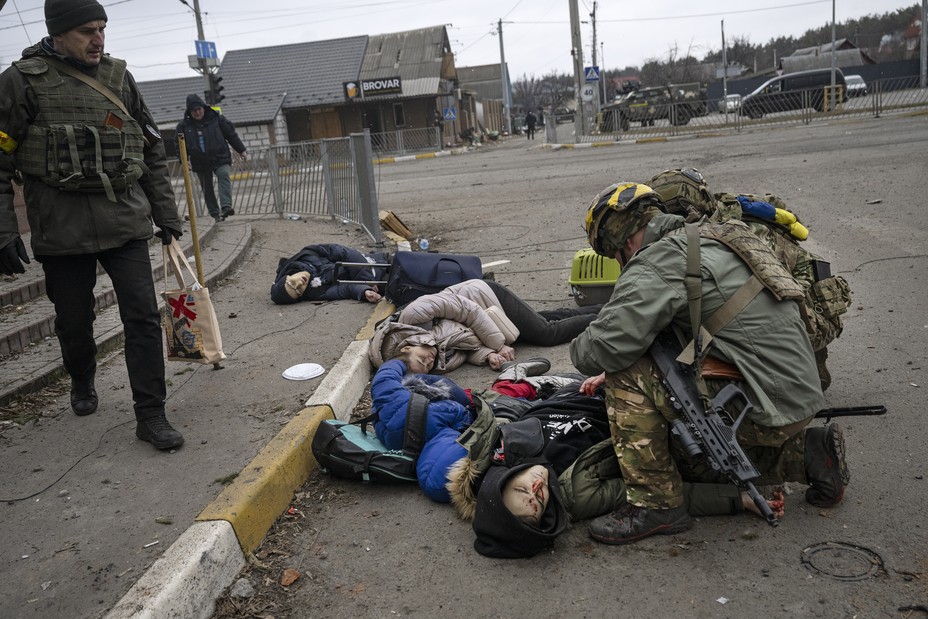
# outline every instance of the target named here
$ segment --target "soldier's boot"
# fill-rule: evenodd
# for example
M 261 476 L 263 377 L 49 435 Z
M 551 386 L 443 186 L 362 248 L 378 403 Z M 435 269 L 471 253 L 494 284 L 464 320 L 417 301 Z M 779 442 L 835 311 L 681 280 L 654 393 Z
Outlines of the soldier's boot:
M 172 427 L 164 415 L 138 420 L 137 425 L 136 434 L 139 439 L 150 443 L 156 448 L 160 450 L 172 449 L 183 445 L 184 439 L 180 432 L 179 432 Z
M 845 458 L 845 445 L 841 428 L 835 422 L 826 426 L 807 429 L 805 433 L 805 471 L 809 486 L 806 492 L 807 502 L 818 507 L 832 507 L 843 500 L 845 487 L 849 484 L 850 475 Z
M 594 519 L 589 526 L 590 535 L 596 540 L 608 544 L 619 545 L 631 543 L 655 534 L 669 535 L 689 530 L 695 522 L 687 512 L 685 506 L 667 509 L 655 509 L 639 507 L 627 503 L 612 513 Z
M 72 379 L 70 395 L 70 402 L 73 412 L 78 416 L 85 416 L 94 413 L 98 407 L 98 397 L 95 390 L 93 378 L 80 380 Z
M 505 363 L 500 366 L 500 372 L 495 381 L 508 380 L 514 382 L 525 379 L 527 377 L 542 375 L 550 369 L 550 363 L 547 359 L 541 358 L 531 358 L 527 360 L 519 362 L 515 361 L 510 361 Z

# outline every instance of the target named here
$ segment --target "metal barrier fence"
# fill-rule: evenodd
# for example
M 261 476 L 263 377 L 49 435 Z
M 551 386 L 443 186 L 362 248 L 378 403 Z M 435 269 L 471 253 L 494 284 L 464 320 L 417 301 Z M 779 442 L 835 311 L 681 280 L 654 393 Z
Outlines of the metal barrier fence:
M 441 128 L 437 127 L 399 130 L 387 132 L 371 133 L 372 150 L 379 155 L 391 154 L 404 155 L 410 152 L 440 151 L 442 143 Z
M 841 89 L 833 95 L 835 99 L 844 99 L 831 105 L 829 88 L 813 91 L 797 91 L 792 98 L 771 98 L 753 107 L 742 98 L 740 105 L 744 107 L 730 111 L 718 112 L 719 100 L 674 104 L 655 111 L 650 117 L 640 115 L 633 119 L 623 118 L 620 109 L 602 113 L 591 126 L 598 128 L 590 135 L 575 137 L 573 125 L 557 125 L 555 136 L 550 131 L 546 137 L 549 142 L 575 143 L 647 138 L 695 133 L 740 131 L 745 127 L 765 125 L 810 123 L 814 120 L 833 118 L 879 116 L 928 108 L 928 89 L 919 89 L 919 76 L 871 81 L 864 93 L 845 92 Z
M 233 208 L 237 214 L 260 214 L 328 216 L 360 225 L 376 244 L 382 243 L 372 159 L 371 135 L 366 131 L 349 137 L 298 143 L 261 149 L 250 149 L 248 162 L 235 161 L 232 168 Z M 186 193 L 179 161 L 171 161 L 171 174 L 177 203 L 186 205 Z M 191 173 L 197 217 L 207 216 L 198 175 Z

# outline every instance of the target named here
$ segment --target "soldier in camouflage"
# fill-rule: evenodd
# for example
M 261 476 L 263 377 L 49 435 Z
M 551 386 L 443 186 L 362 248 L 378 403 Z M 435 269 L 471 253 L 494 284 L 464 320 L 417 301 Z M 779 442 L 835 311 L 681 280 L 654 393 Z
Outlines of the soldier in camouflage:
M 95 413 L 99 401 L 94 385 L 96 354 L 93 327 L 97 264 L 101 264 L 113 283 L 125 332 L 125 356 L 135 408 L 137 437 L 163 450 L 179 447 L 185 440 L 166 420 L 164 406 L 166 394 L 163 337 L 148 248 L 155 223 L 165 244 L 180 236 L 182 230 L 168 173 L 165 153 L 151 116 L 124 61 L 104 54 L 105 9 L 95 0 L 45 0 L 45 16 L 49 36 L 23 51 L 23 57 L 0 75 L 0 274 L 23 273 L 29 261 L 13 207 L 12 180 L 23 184 L 34 258 L 42 264 L 47 294 L 56 310 L 55 329 L 61 348 L 64 367 L 71 378 L 71 408 L 78 417 Z
M 755 235 L 767 244 L 805 290 L 803 319 L 814 351 L 823 391 L 830 386 L 831 376 L 826 364 L 828 356 L 827 346 L 842 333 L 843 327 L 841 316 L 848 310 L 851 298 L 849 286 L 843 277 L 822 273 L 817 267 L 824 264 L 821 257 L 805 249 L 799 242 L 806 240 L 808 231 L 780 198 L 771 194 L 760 196 L 750 194 L 712 193 L 702 174 L 693 168 L 665 170 L 644 183 L 660 195 L 667 212 L 682 215 L 691 223 L 707 216 L 709 221 L 720 222 L 736 219 L 747 223 Z M 755 206 L 765 204 L 772 208 Z
M 677 418 L 648 350 L 656 336 L 669 328 L 685 341 L 691 338 L 690 306 L 685 282 L 688 238 L 682 234 L 683 217 L 664 213 L 659 195 L 646 185 L 626 183 L 612 185 L 595 197 L 587 213 L 585 225 L 593 250 L 621 262 L 623 270 L 611 298 L 593 323 L 569 345 L 572 362 L 579 371 L 591 376 L 604 373 L 609 419 L 622 474 L 627 484 L 628 506 L 594 520 L 589 529 L 595 540 L 620 545 L 654 534 L 669 534 L 689 529 L 693 522 L 682 506 L 682 481 L 703 465 L 686 461 L 669 439 L 669 421 Z M 771 251 L 740 222 L 702 225 L 699 231 L 703 325 L 753 274 L 760 274 L 764 288 L 717 332 L 706 347 L 708 357 L 721 372 L 705 372 L 710 397 L 726 383 L 737 380 L 754 405 L 754 412 L 739 426 L 738 441 L 763 475 L 760 484 L 794 481 L 809 484 L 806 497 L 811 504 L 829 508 L 841 501 L 848 480 L 842 432 L 837 425 L 806 429 L 825 401 L 815 371 L 815 359 L 797 303 L 787 300 L 801 298 L 802 290 Z M 730 240 L 732 229 L 742 237 Z

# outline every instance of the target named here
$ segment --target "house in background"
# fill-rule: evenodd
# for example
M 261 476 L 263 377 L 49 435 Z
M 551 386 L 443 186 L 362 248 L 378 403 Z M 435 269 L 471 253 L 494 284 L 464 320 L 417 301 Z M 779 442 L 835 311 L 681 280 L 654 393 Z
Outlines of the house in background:
M 780 58 L 779 67 L 783 73 L 790 73 L 800 71 L 823 68 L 830 68 L 832 63 L 832 42 L 823 45 L 798 49 L 790 55 Z M 847 38 L 835 40 L 835 63 L 838 68 L 864 65 L 877 63 L 874 59 L 868 55 L 866 51 L 857 47 Z
M 455 116 L 459 108 L 456 70 L 445 26 L 410 31 L 231 51 L 223 57 L 219 72 L 225 97 L 220 106 L 221 112 L 235 124 L 237 131 L 249 149 L 346 136 L 368 128 L 372 133 L 433 127 L 435 111 Z M 194 77 L 138 83 L 163 135 L 173 135 L 174 127 L 184 116 L 186 95 L 193 93 L 203 95 L 204 77 Z M 460 131 L 456 120 L 445 120 L 445 133 Z
M 452 51 L 445 26 L 370 36 L 358 78 L 359 88 L 355 96 L 349 98 L 346 125 L 349 132 L 357 132 L 367 127 L 372 134 L 403 129 L 416 129 L 434 126 L 435 112 L 443 115 L 446 134 L 458 131 L 457 111 L 459 107 L 455 93 L 458 79 Z
M 486 65 L 478 65 L 458 68 L 458 78 L 462 91 L 463 107 L 467 110 L 472 110 L 473 117 L 466 117 L 464 127 L 477 127 L 502 132 L 504 126 L 503 117 L 503 103 L 504 95 L 508 94 L 511 108 L 509 113 L 516 119 L 514 130 L 521 126 L 521 119 L 525 111 L 521 109 L 521 105 L 512 103 L 511 81 L 507 64 L 505 70 L 506 83 L 510 88 L 508 92 L 504 92 L 500 62 Z

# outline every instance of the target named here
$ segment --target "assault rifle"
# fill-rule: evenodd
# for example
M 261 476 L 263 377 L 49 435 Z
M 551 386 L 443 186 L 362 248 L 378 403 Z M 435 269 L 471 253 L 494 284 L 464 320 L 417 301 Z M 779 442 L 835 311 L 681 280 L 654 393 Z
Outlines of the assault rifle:
M 671 334 L 661 333 L 650 346 L 650 353 L 663 377 L 663 383 L 669 392 L 671 404 L 681 417 L 671 422 L 671 433 L 679 442 L 688 455 L 693 458 L 705 456 L 712 468 L 728 476 L 733 483 L 747 492 L 769 525 L 775 527 L 780 523 L 752 482 L 761 475 L 737 441 L 736 434 L 741 423 L 754 407 L 743 391 L 735 384 L 726 385 L 711 401 L 711 410 L 707 410 L 696 389 L 693 366 L 680 363 L 676 359 L 682 349 Z M 729 403 L 743 407 L 734 421 L 725 408 Z

